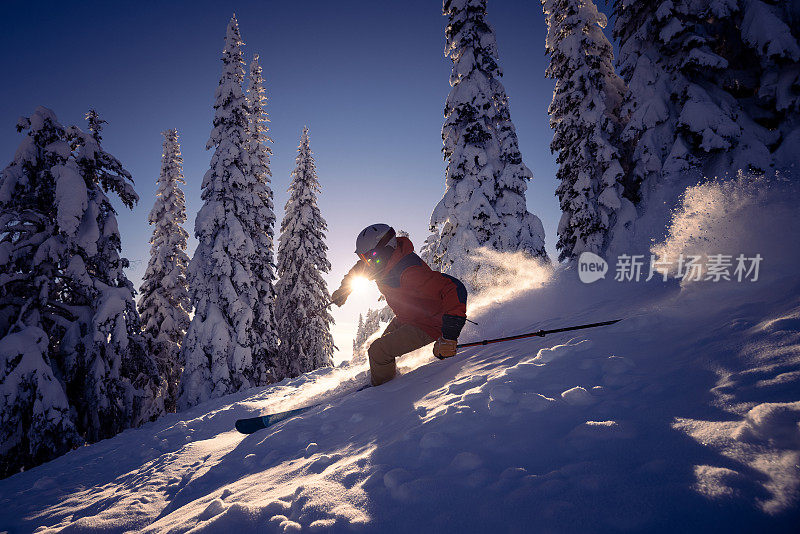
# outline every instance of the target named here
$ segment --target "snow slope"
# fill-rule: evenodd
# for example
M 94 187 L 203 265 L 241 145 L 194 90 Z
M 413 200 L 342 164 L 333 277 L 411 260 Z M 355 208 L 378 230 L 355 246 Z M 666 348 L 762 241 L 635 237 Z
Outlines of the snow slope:
M 401 377 L 383 386 L 344 396 L 367 379 L 363 366 L 321 369 L 293 380 L 216 399 L 73 452 L 47 464 L 0 481 L 0 532 L 291 532 L 295 531 L 444 532 L 795 531 L 800 523 L 800 304 L 798 186 L 775 181 L 754 187 L 740 181 L 731 185 L 711 184 L 694 189 L 685 208 L 675 214 L 673 232 L 658 248 L 662 253 L 761 254 L 764 258 L 758 282 L 614 282 L 613 275 L 592 285 L 581 285 L 574 270 L 561 268 L 552 272 L 506 256 L 509 278 L 495 294 L 472 300 L 471 317 L 481 325 L 467 325 L 462 341 L 622 317 L 617 326 L 469 349 L 450 361 L 436 361 L 427 348 L 402 358 Z M 248 437 L 232 430 L 235 418 L 301 406 L 325 398 L 323 406 Z

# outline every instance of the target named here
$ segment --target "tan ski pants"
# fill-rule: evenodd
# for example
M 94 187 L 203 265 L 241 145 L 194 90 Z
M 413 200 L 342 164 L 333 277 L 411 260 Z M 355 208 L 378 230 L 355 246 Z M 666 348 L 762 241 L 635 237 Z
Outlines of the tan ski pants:
M 389 381 L 396 375 L 396 358 L 402 355 L 420 348 L 435 341 L 426 332 L 415 326 L 408 324 L 399 325 L 394 319 L 380 337 L 371 344 L 368 350 L 372 385 L 377 386 Z

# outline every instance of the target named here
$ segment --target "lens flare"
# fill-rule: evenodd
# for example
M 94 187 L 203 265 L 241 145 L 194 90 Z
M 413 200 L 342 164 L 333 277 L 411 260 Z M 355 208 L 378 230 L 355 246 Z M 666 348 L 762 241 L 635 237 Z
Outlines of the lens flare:
M 371 282 L 368 278 L 361 276 L 354 276 L 350 281 L 350 287 L 353 292 L 363 292 L 370 288 Z

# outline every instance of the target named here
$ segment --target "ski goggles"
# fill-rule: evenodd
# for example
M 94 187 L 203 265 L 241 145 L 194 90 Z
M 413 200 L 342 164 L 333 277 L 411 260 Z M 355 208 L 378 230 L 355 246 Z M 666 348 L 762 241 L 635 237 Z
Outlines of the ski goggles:
M 380 265 L 381 261 L 381 255 L 377 248 L 371 250 L 366 253 L 362 254 L 358 254 L 359 257 L 369 265 Z

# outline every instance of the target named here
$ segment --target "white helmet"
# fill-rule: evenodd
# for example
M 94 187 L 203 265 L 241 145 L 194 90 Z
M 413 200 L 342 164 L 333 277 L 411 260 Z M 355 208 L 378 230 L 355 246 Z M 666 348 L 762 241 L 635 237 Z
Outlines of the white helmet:
M 377 223 L 367 227 L 358 234 L 355 253 L 361 255 L 379 247 L 387 246 L 393 249 L 397 248 L 397 241 L 395 235 L 395 230 L 387 224 Z

